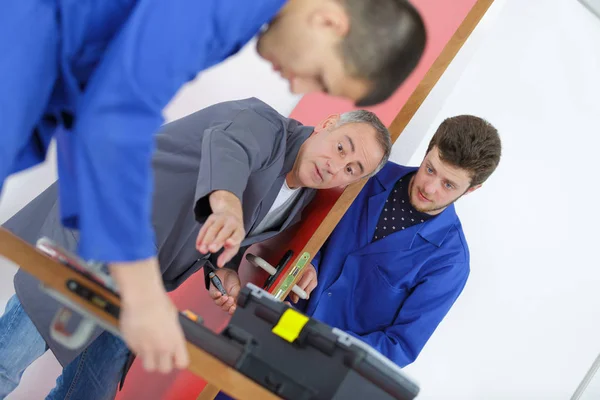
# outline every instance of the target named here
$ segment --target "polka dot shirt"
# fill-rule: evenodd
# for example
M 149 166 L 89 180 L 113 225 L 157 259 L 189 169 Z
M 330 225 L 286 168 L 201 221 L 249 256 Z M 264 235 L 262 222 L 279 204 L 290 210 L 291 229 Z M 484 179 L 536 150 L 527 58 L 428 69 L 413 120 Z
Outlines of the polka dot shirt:
M 373 242 L 382 239 L 391 234 L 408 228 L 414 225 L 424 222 L 434 216 L 417 211 L 410 203 L 408 190 L 410 181 L 414 172 L 399 179 L 389 196 L 380 215 L 372 241 Z

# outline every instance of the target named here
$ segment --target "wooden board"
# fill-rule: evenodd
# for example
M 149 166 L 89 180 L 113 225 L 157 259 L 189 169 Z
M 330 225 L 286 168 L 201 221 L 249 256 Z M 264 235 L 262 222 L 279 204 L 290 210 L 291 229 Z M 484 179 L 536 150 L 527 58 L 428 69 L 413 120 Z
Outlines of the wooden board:
M 0 227 L 0 255 L 17 264 L 20 268 L 39 279 L 43 284 L 61 294 L 96 317 L 113 327 L 118 327 L 118 322 L 115 317 L 99 309 L 67 289 L 66 281 L 73 280 L 85 287 L 93 288 L 97 293 L 116 305 L 120 305 L 120 299 L 108 290 L 66 266 L 52 259 L 37 249 L 5 229 Z M 187 347 L 190 358 L 189 370 L 211 384 L 222 388 L 235 397 L 241 399 L 263 399 L 274 400 L 279 398 L 269 391 L 235 370 L 229 367 L 210 354 L 188 342 Z

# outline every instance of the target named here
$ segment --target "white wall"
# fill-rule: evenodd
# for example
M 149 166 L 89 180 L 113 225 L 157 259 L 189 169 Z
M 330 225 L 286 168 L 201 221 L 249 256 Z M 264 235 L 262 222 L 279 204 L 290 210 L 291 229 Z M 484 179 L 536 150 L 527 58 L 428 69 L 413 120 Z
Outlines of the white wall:
M 287 83 L 270 69 L 269 64 L 259 58 L 254 49 L 255 45 L 254 41 L 246 46 L 235 56 L 198 76 L 196 80 L 183 88 L 165 110 L 165 117 L 168 121 L 179 118 L 209 105 L 224 101 L 249 97 L 258 97 L 284 115 L 289 115 L 301 97 L 289 94 Z M 47 187 L 56 179 L 55 155 L 53 150 L 44 164 L 31 170 L 25 171 L 9 178 L 4 188 L 0 205 L 0 223 L 5 221 Z M 60 365 L 49 351 L 26 372 L 21 385 L 7 400 L 30 400 L 43 398 L 54 385 L 54 381 L 60 372 Z M 0 313 L 4 310 L 5 303 L 14 293 L 12 278 L 17 269 L 10 267 L 5 260 L 0 260 Z
M 418 164 L 435 129 L 444 118 L 467 112 L 485 117 L 500 130 L 504 148 L 500 167 L 483 188 L 459 201 L 457 206 L 471 250 L 472 272 L 465 291 L 415 363 L 406 370 L 422 384 L 422 399 L 492 400 L 497 399 L 569 399 L 600 350 L 600 264 L 598 256 L 600 216 L 598 209 L 598 156 L 600 145 L 600 21 L 574 0 L 508 0 L 481 46 L 464 69 L 450 78 L 457 80 L 453 90 L 444 96 L 443 109 L 436 115 L 430 115 L 431 124 L 418 150 L 410 159 L 410 164 Z M 600 385 L 594 385 L 595 393 L 588 393 L 586 399 L 600 399 Z

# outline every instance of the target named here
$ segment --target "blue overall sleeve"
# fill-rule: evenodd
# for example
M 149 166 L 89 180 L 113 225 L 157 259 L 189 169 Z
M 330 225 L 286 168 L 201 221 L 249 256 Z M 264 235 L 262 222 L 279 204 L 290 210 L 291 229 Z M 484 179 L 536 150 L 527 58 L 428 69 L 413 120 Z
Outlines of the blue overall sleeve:
M 113 40 L 90 80 L 79 105 L 74 128 L 77 150 L 73 156 L 77 185 L 77 224 L 81 232 L 80 253 L 84 258 L 106 261 L 129 261 L 147 258 L 156 254 L 151 220 L 151 196 L 153 189 L 151 158 L 154 147 L 154 136 L 163 121 L 162 110 L 180 87 L 202 70 L 220 61 L 237 50 L 254 35 L 263 23 L 269 20 L 281 4 L 274 1 L 253 5 L 253 11 L 243 19 L 239 15 L 231 27 L 223 23 L 231 13 L 231 8 L 241 6 L 244 2 L 235 1 L 159 0 L 140 0 L 126 23 Z

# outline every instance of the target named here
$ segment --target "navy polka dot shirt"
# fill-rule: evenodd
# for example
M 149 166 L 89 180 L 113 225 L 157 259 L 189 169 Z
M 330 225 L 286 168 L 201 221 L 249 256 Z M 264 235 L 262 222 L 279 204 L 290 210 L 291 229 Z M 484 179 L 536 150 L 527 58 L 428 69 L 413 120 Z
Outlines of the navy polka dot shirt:
M 414 225 L 424 222 L 434 216 L 417 211 L 411 204 L 409 200 L 409 185 L 412 177 L 415 173 L 414 172 L 399 179 L 389 196 L 380 215 L 372 241 L 373 242 L 382 239 L 391 234 L 408 228 Z

